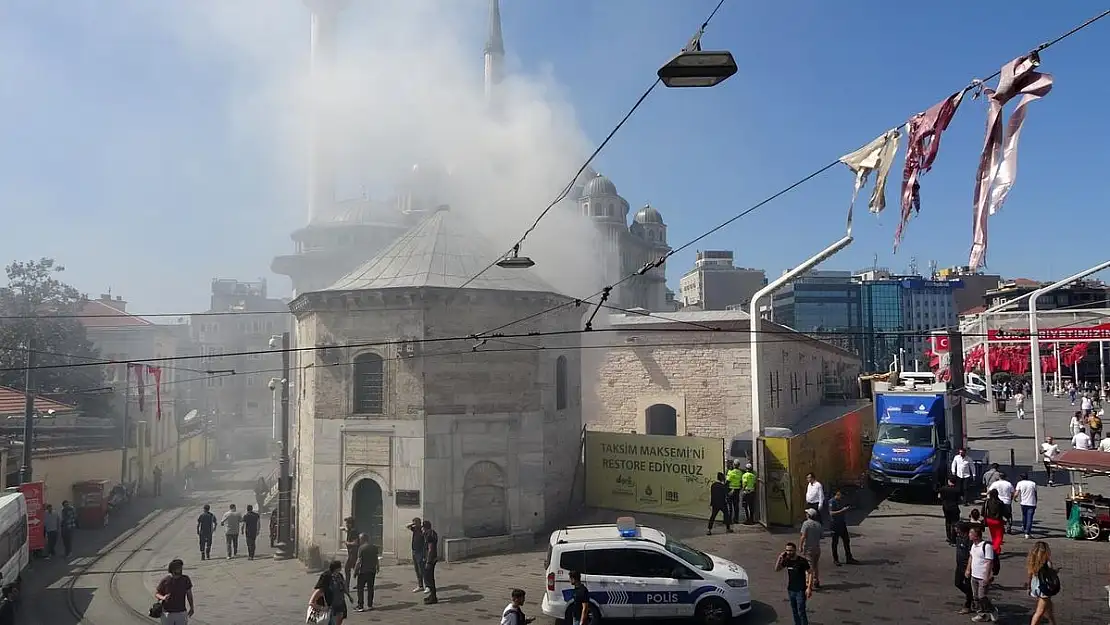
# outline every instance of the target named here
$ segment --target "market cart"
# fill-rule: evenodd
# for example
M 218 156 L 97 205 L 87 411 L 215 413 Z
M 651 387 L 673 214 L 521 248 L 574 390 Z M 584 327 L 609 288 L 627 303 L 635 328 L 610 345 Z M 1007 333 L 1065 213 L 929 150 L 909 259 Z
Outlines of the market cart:
M 1090 491 L 1089 482 L 1091 477 L 1110 477 L 1110 453 L 1088 450 L 1066 450 L 1058 456 L 1055 465 L 1058 470 L 1067 470 L 1070 474 L 1071 491 L 1065 502 L 1066 519 L 1071 517 L 1073 507 L 1079 507 L 1079 516 L 1084 538 L 1088 540 L 1098 540 L 1110 532 L 1110 498 Z

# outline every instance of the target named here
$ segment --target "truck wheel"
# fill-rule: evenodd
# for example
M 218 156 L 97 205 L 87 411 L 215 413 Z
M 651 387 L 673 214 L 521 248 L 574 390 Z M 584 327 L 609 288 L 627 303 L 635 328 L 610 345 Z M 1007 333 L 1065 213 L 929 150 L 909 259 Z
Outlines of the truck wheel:
M 706 599 L 698 604 L 696 612 L 696 622 L 702 625 L 727 625 L 731 619 L 731 610 L 728 604 L 723 600 L 715 597 Z

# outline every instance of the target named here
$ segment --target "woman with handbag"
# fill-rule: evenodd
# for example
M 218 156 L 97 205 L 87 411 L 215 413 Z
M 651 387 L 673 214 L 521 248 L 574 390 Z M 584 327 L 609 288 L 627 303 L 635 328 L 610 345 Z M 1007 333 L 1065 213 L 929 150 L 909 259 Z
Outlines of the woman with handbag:
M 308 609 L 306 616 L 306 623 L 322 625 L 342 625 L 347 616 L 347 602 L 348 592 L 345 582 L 342 562 L 335 560 L 330 563 L 327 571 L 321 574 L 310 597 Z

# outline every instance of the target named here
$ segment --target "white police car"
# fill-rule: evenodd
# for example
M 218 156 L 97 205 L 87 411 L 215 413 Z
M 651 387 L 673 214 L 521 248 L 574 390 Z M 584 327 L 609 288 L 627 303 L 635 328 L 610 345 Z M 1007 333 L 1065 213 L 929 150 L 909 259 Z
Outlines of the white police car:
M 699 551 L 649 527 L 638 527 L 630 517 L 622 517 L 617 524 L 574 526 L 552 533 L 545 563 L 547 587 L 541 605 L 543 614 L 571 623 L 567 611 L 574 592 L 568 577 L 570 571 L 578 571 L 588 590 L 594 619 L 662 618 L 693 617 L 707 625 L 730 623 L 732 618 L 750 612 L 752 608 L 747 572 L 737 564 Z

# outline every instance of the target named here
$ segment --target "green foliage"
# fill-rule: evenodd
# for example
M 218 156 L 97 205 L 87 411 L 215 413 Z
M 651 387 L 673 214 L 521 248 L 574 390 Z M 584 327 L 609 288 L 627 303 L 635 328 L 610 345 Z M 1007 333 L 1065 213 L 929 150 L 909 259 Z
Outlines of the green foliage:
M 59 279 L 65 268 L 48 257 L 33 261 L 15 262 L 5 267 L 8 284 L 0 289 L 0 385 L 23 389 L 24 373 L 21 369 L 26 366 L 28 345 L 32 351 L 36 366 L 86 364 L 100 359 L 79 319 L 71 316 L 80 314 L 86 300 L 77 290 Z M 104 368 L 99 366 L 34 369 L 32 387 L 36 393 L 48 395 L 66 403 L 76 404 L 93 417 L 104 408 L 104 400 L 87 391 L 104 386 Z

